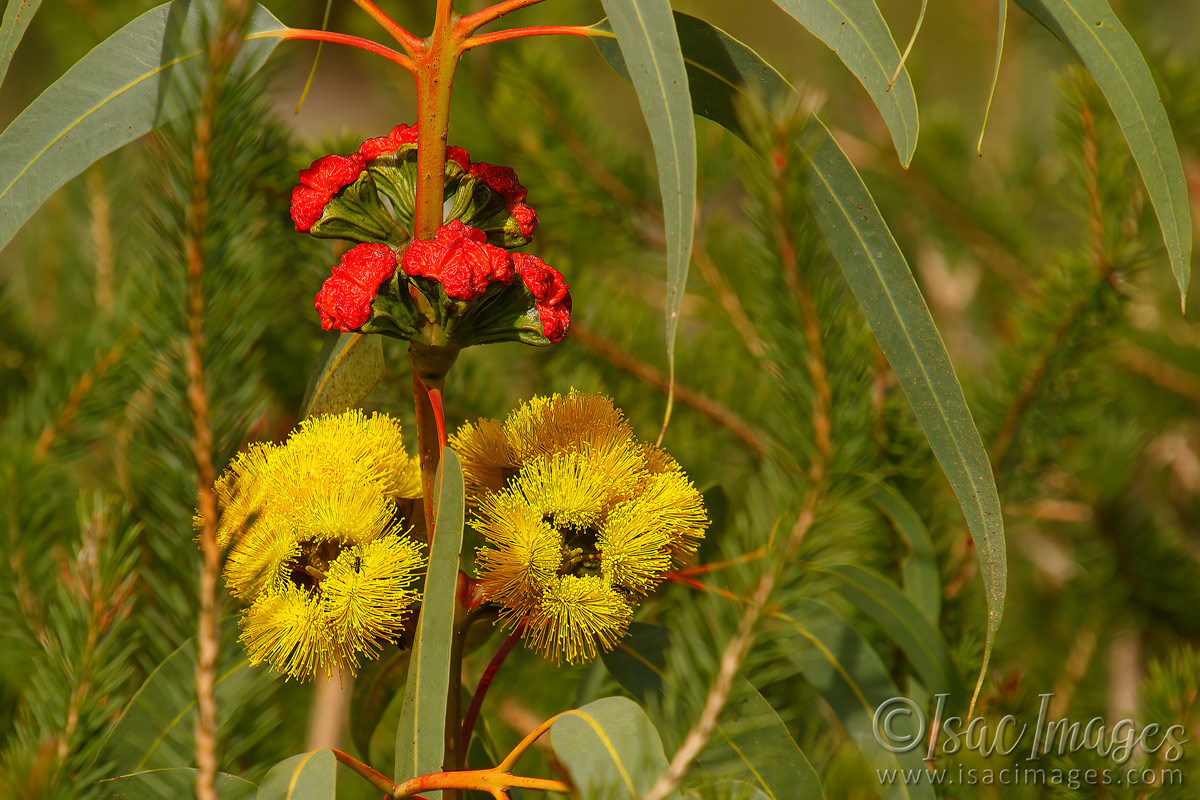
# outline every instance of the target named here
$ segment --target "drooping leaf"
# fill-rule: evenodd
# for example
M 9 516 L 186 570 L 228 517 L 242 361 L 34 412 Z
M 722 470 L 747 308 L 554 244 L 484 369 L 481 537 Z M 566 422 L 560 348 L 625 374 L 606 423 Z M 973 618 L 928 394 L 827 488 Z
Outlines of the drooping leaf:
M 835 565 L 822 570 L 837 577 L 841 582 L 840 593 L 874 621 L 903 651 L 927 689 L 932 693 L 949 693 L 955 702 L 961 702 L 963 695 L 958 674 L 947 646 L 940 632 L 894 584 L 878 574 L 855 565 Z
M 160 90 L 175 72 L 203 53 L 179 43 L 197 41 L 203 21 L 213 19 L 222 4 L 216 0 L 199 0 L 190 4 L 180 32 L 175 30 L 168 3 L 147 11 L 94 48 L 45 91 L 0 134 L 0 248 L 4 247 L 32 214 L 58 188 L 105 155 L 138 138 L 183 113 L 182 93 L 171 93 L 164 103 Z M 249 73 L 259 68 L 280 40 L 268 37 L 251 40 L 240 50 L 235 68 Z M 281 22 L 261 7 L 257 7 L 250 22 L 248 38 L 285 29 Z
M 601 657 L 606 668 L 622 687 L 643 704 L 648 703 L 652 697 L 662 692 L 664 671 L 666 662 L 665 654 L 669 646 L 670 630 L 662 626 L 647 623 L 635 622 L 629 626 L 629 634 L 619 642 L 613 650 L 603 653 Z
M 673 21 L 669 0 L 601 0 L 623 59 L 624 74 L 633 84 L 650 134 L 659 174 L 660 193 L 662 198 L 667 259 L 667 291 L 665 311 L 667 356 L 670 379 L 673 388 L 675 339 L 692 250 L 696 201 L 696 147 L 692 103 L 680 42 Z M 668 401 L 667 420 L 671 409 Z
M 173 767 L 192 762 L 195 754 L 194 734 L 196 697 L 195 688 L 196 653 L 195 640 L 191 638 L 164 660 L 149 676 L 127 705 L 109 735 L 103 749 L 103 760 L 113 764 L 115 770 L 129 773 Z M 227 729 L 231 718 L 248 703 L 265 699 L 279 682 L 279 675 L 270 669 L 250 667 L 238 638 L 238 628 L 235 618 L 227 618 L 221 622 L 221 639 L 214 692 L 218 711 L 218 737 L 222 740 L 233 732 Z
M 982 145 L 985 135 L 988 121 L 998 82 L 1006 34 L 1007 20 L 1008 0 L 998 0 L 998 9 L 999 17 L 996 49 L 993 68 L 993 72 L 976 149 L 978 155 L 982 155 Z
M 912 507 L 895 488 L 881 481 L 875 485 L 869 499 L 888 519 L 897 533 L 907 545 L 908 553 L 901 560 L 901 572 L 904 592 L 927 619 L 937 627 L 941 613 L 941 580 L 939 575 L 931 537 L 925 525 Z
M 100 797 L 104 800 L 162 800 L 166 798 L 180 798 L 194 796 L 198 770 L 194 768 L 172 768 L 148 770 L 101 781 L 99 785 Z M 214 788 L 219 800 L 250 800 L 255 797 L 257 787 L 252 783 L 236 776 L 218 772 L 214 782 Z
M 440 487 L 435 527 L 422 605 L 410 661 L 400 722 L 396 733 L 395 756 L 395 776 L 398 783 L 416 776 L 442 770 L 452 642 L 454 637 L 455 597 L 464 524 L 464 490 L 460 463 L 453 451 L 447 448 L 442 451 L 438 482 Z
M 1149 68 L 1138 47 L 1105 0 L 1017 0 L 1018 5 L 1063 42 L 1079 59 L 1103 92 L 1119 123 L 1141 174 L 1158 219 L 1183 302 L 1190 282 L 1192 239 L 1191 220 L 1186 180 L 1173 133 Z
M 641 707 L 625 697 L 607 697 L 562 714 L 549 730 L 550 744 L 557 758 L 567 770 L 580 796 L 589 800 L 637 800 L 649 790 L 668 765 L 659 735 Z M 668 797 L 680 798 L 676 791 Z
M 384 366 L 381 340 L 379 336 L 350 333 L 331 332 L 326 335 L 316 367 L 310 381 L 303 406 L 305 417 L 339 412 L 355 406 L 374 389 L 383 378 Z
M 258 790 L 255 800 L 333 800 L 336 796 L 336 759 L 331 750 L 325 748 L 290 757 L 276 764 L 265 776 Z
M 1002 514 L 991 466 L 943 342 L 905 260 L 862 179 L 825 126 L 814 116 L 803 131 L 801 145 L 812 166 L 811 201 L 825 238 L 909 400 L 932 448 L 956 495 L 977 548 L 988 606 L 984 662 L 980 671 L 980 686 L 1003 611 L 1007 573 Z M 769 98 L 794 91 L 785 79 L 750 48 L 704 21 L 688 18 L 687 26 L 708 28 L 705 35 L 684 38 L 684 56 L 692 75 L 703 72 L 710 77 L 695 84 L 709 99 L 696 101 L 696 109 L 745 139 L 733 112 L 735 97 L 761 92 Z M 611 52 L 606 52 L 602 33 L 594 39 L 611 64 Z M 711 99 L 719 92 L 725 99 Z
M 0 22 L 0 83 L 2 83 L 13 56 L 42 0 L 9 0 L 6 6 L 2 22 Z
M 747 679 L 738 678 L 730 702 L 722 714 L 714 738 L 701 758 L 706 771 L 743 777 L 770 800 L 820 800 L 823 796 L 820 778 L 793 738 L 777 712 Z M 722 766 L 731 768 L 727 773 Z
M 866 89 L 887 124 L 902 165 L 908 167 L 916 147 L 919 124 L 916 100 L 910 77 L 900 64 L 901 55 L 884 18 L 873 0 L 775 0 L 776 4 L 831 48 Z
M 877 709 L 901 695 L 872 647 L 828 607 L 813 601 L 801 601 L 793 606 L 784 617 L 790 624 L 790 635 L 782 636 L 778 642 L 781 653 L 792 662 L 832 709 L 839 722 L 873 768 L 881 770 L 910 770 L 917 774 L 924 771 L 922 740 L 923 727 L 910 716 L 895 714 L 886 721 L 879 736 L 885 736 L 890 747 L 881 746 L 875 723 Z M 919 782 L 909 786 L 904 780 L 880 787 L 881 796 L 886 800 L 895 798 L 933 800 L 934 794 L 930 784 Z M 911 749 L 897 753 L 912 744 Z

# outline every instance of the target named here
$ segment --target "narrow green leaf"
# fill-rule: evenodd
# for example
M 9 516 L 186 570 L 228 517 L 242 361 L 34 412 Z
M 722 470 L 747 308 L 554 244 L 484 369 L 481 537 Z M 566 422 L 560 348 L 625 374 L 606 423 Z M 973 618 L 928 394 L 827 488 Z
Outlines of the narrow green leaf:
M 936 627 L 940 621 L 942 587 L 931 537 L 925 525 L 912 507 L 895 488 L 882 482 L 876 484 L 869 499 L 888 519 L 897 533 L 906 543 L 908 552 L 901 562 L 901 572 L 904 591 L 914 605 Z
M 96 161 L 184 112 L 178 97 L 161 104 L 160 88 L 187 62 L 203 54 L 201 49 L 181 49 L 176 42 L 198 41 L 200 26 L 223 5 L 218 0 L 190 3 L 181 33 L 175 30 L 168 3 L 147 11 L 98 45 L 51 85 L 0 134 L 0 249 L 5 246 L 25 222 L 54 191 Z M 236 69 L 255 72 L 279 42 L 278 37 L 250 41 L 239 53 Z M 261 7 L 256 7 L 249 28 L 249 36 L 285 29 L 281 22 Z
M 747 679 L 738 678 L 730 701 L 718 723 L 715 740 L 700 759 L 709 774 L 734 775 L 744 778 L 771 800 L 821 800 L 823 793 L 820 778 L 789 732 L 786 725 L 769 703 Z M 733 767 L 731 771 L 722 771 L 722 764 Z
M 948 648 L 940 632 L 910 601 L 897 587 L 881 575 L 854 565 L 836 565 L 821 570 L 837 577 L 842 583 L 840 593 L 879 625 L 882 630 L 902 649 L 922 682 L 931 693 L 949 693 L 954 700 L 961 701 L 963 693 L 958 674 Z
M 902 165 L 908 167 L 916 147 L 919 123 L 915 94 L 908 73 L 901 66 L 901 55 L 886 22 L 874 0 L 775 0 L 776 4 L 831 48 L 865 88 L 887 124 Z
M 255 800 L 333 800 L 336 796 L 336 759 L 330 749 L 320 749 L 285 759 L 274 766 L 263 779 Z
M 976 545 L 989 609 L 984 660 L 976 693 L 981 685 L 1003 611 L 1007 571 L 1002 516 L 991 466 L 943 342 L 907 264 L 861 177 L 824 125 L 813 116 L 800 141 L 812 168 L 811 201 L 825 238 L 909 400 L 933 450 L 955 492 Z M 707 27 L 706 35 L 686 38 L 684 55 L 693 76 L 702 71 L 709 77 L 697 86 L 706 94 L 724 93 L 724 100 L 697 101 L 696 109 L 740 136 L 745 137 L 732 113 L 735 98 L 755 91 L 771 96 L 794 91 L 783 77 L 752 50 L 719 29 L 689 17 L 686 25 Z M 604 56 L 613 63 L 605 49 L 602 29 L 598 28 L 596 42 Z
M 1192 232 L 1186 179 L 1173 133 L 1150 70 L 1140 50 L 1105 0 L 1017 0 L 1018 5 L 1064 43 L 1077 57 L 1100 87 L 1119 123 L 1144 181 L 1157 216 L 1181 295 L 1181 302 L 1185 303 L 1191 268 Z
M 900 696 L 879 657 L 867 642 L 826 606 L 812 601 L 800 601 L 784 617 L 790 622 L 792 635 L 781 636 L 778 643 L 782 654 L 794 664 L 830 707 L 847 734 L 854 740 L 867 762 L 876 769 L 924 771 L 921 741 L 922 730 L 911 716 L 894 715 L 885 726 L 891 748 L 884 748 L 877 739 L 874 721 L 877 709 L 887 701 Z M 904 781 L 879 787 L 883 800 L 902 799 L 934 800 L 933 790 L 927 782 L 908 786 Z M 908 752 L 892 752 L 899 745 L 907 746 L 910 741 L 916 745 Z
M 400 722 L 396 733 L 395 756 L 396 783 L 421 775 L 442 770 L 452 645 L 454 637 L 455 597 L 464 524 L 464 490 L 460 463 L 453 450 L 443 449 L 438 476 L 439 493 L 435 528 L 420 615 L 415 634 Z
M 854 167 L 823 124 L 814 117 L 805 133 L 805 150 L 812 164 L 811 202 L 822 233 L 858 301 L 877 340 L 894 371 L 959 502 L 977 550 L 988 607 L 988 616 L 984 658 L 975 695 L 981 686 L 1003 611 L 1007 574 L 1003 521 L 997 489 L 989 460 L 943 342 L 905 260 L 873 200 Z
M 671 389 L 663 429 L 670 417 L 674 383 L 675 339 L 691 256 L 696 202 L 696 147 L 692 102 L 679 39 L 672 17 L 669 0 L 601 0 L 627 69 L 625 74 L 633 83 L 651 138 L 659 173 L 660 190 L 663 206 L 667 261 L 667 291 L 665 312 L 667 357 Z
M 637 800 L 644 795 L 667 768 L 668 764 L 659 735 L 641 707 L 625 697 L 607 697 L 565 713 L 551 726 L 549 734 L 552 749 L 571 777 L 579 796 L 588 800 Z M 668 797 L 680 798 L 676 791 Z
M 996 49 L 994 61 L 992 80 L 990 86 L 976 149 L 977 154 L 982 155 L 982 145 L 985 134 L 990 113 L 998 83 L 1006 32 L 1008 0 L 998 0 L 999 6 L 999 18 Z
M 194 639 L 190 639 L 164 660 L 150 675 L 122 712 L 104 744 L 102 760 L 113 765 L 114 771 L 139 772 L 191 763 L 195 752 L 194 740 L 196 647 Z M 267 700 L 279 683 L 279 675 L 270 669 L 254 669 L 249 666 L 238 637 L 238 625 L 233 617 L 222 621 L 215 693 L 218 712 L 218 736 L 223 739 L 232 732 L 227 729 L 232 717 L 249 703 Z
M 326 336 L 307 390 L 303 406 L 305 417 L 339 412 L 355 406 L 373 390 L 383 378 L 384 368 L 381 338 L 377 335 L 331 332 Z
M 6 6 L 2 22 L 0 22 L 0 83 L 2 83 L 13 56 L 42 0 L 9 0 Z
M 162 800 L 166 798 L 181 798 L 194 796 L 198 770 L 194 768 L 172 768 L 148 770 L 105 780 L 99 783 L 100 799 L 105 800 Z M 250 800 L 255 797 L 257 787 L 252 783 L 236 776 L 218 772 L 213 786 L 219 800 Z
M 644 705 L 662 692 L 667 650 L 670 643 L 670 630 L 660 625 L 636 622 L 629 626 L 629 635 L 622 639 L 613 650 L 603 653 L 601 658 L 608 671 L 627 692 Z

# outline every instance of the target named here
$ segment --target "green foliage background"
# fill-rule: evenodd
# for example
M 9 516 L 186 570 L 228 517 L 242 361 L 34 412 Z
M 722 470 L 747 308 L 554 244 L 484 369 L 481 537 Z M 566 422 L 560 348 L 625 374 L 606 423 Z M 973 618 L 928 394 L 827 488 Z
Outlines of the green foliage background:
M 913 166 L 902 171 L 877 111 L 832 54 L 767 4 L 748 13 L 725 3 L 678 4 L 747 40 L 803 89 L 863 174 L 914 271 L 945 340 L 993 463 L 1008 524 L 1008 605 L 980 709 L 989 717 L 1036 718 L 1040 694 L 1054 691 L 1059 715 L 1180 723 L 1200 742 L 1194 699 L 1200 687 L 1200 326 L 1180 314 L 1159 231 L 1117 123 L 1091 82 L 1044 31 L 1014 12 L 984 159 L 974 154 L 995 33 L 994 8 L 933 8 L 909 65 L 924 114 Z M 58 192 L 0 257 L 0 489 L 4 503 L 0 592 L 0 795 L 31 798 L 97 796 L 97 779 L 145 767 L 189 766 L 191 723 L 178 725 L 157 751 L 134 754 L 126 728 L 108 736 L 134 691 L 195 632 L 198 561 L 191 526 L 196 484 L 182 360 L 187 304 L 180 233 L 191 180 L 183 127 L 116 153 Z M 672 630 L 659 692 L 642 695 L 669 755 L 685 735 L 773 543 L 796 523 L 815 460 L 813 345 L 784 274 L 791 268 L 815 307 L 830 393 L 831 452 L 817 517 L 795 562 L 787 565 L 731 703 L 742 710 L 765 698 L 780 722 L 746 712 L 726 721 L 730 738 L 784 724 L 833 798 L 875 797 L 881 789 L 853 739 L 856 721 L 837 705 L 796 635 L 801 610 L 831 609 L 849 641 L 866 640 L 896 691 L 923 696 L 913 658 L 884 622 L 852 603 L 830 565 L 863 566 L 905 586 L 912 556 L 872 498 L 876 478 L 897 488 L 929 530 L 941 586 L 936 645 L 951 652 L 957 681 L 969 686 L 982 655 L 984 596 L 960 508 L 807 210 L 795 119 L 743 109 L 758 137 L 753 150 L 708 121 L 698 120 L 701 216 L 676 353 L 681 392 L 665 443 L 708 496 L 715 522 L 701 559 L 734 564 L 701 577 L 707 590 L 669 583 L 640 619 Z M 575 302 L 574 333 L 544 352 L 505 344 L 464 351 L 446 388 L 448 422 L 505 414 L 519 398 L 573 388 L 612 394 L 645 439 L 656 435 L 665 403 L 662 325 L 665 274 L 657 178 L 633 93 L 585 42 L 533 40 L 468 53 L 455 86 L 451 139 L 481 159 L 515 166 L 542 221 L 533 251 L 567 275 Z M 282 438 L 295 423 L 322 337 L 310 301 L 337 253 L 292 231 L 286 209 L 296 170 L 324 152 L 344 152 L 415 113 L 407 75 L 366 55 L 327 48 L 303 113 L 291 115 L 313 48 L 287 43 L 264 75 L 225 94 L 214 141 L 213 212 L 206 283 L 206 363 L 218 468 L 249 440 Z M 1126 2 L 1113 5 L 1149 58 L 1191 182 L 1200 174 L 1200 14 L 1188 2 Z M 633 688 L 618 667 L 554 668 L 518 648 L 487 700 L 486 739 L 502 755 L 533 724 L 561 710 Z M 43 8 L 14 60 L 0 103 L 7 120 L 88 49 L 151 3 L 76 1 L 71 15 Z M 221 768 L 256 781 L 277 761 L 303 750 L 309 688 L 269 681 L 222 704 Z M 694 797 L 745 796 L 746 768 L 718 738 L 691 779 Z M 411 419 L 411 386 L 403 347 L 387 341 L 387 378 L 363 404 Z M 352 750 L 388 772 L 391 738 L 372 742 L 373 723 L 352 714 Z M 600 4 L 550 4 L 522 13 L 521 23 L 596 21 Z M 287 24 L 319 27 L 323 2 L 269 6 Z M 334 6 L 331 28 L 373 36 L 368 22 L 345 2 Z M 905 40 L 917 4 L 881 3 L 898 40 Z M 970 787 L 961 797 L 1041 797 L 1043 787 Z M 786 738 L 762 736 L 761 764 L 790 764 Z M 359 698 L 395 679 L 383 666 L 360 677 Z M 467 662 L 474 681 L 496 644 L 490 642 Z M 430 26 L 431 6 L 403 18 L 418 32 Z M 341 778 L 343 797 L 371 796 L 365 786 Z M 1186 779 L 1197 775 L 1194 746 L 1179 765 Z M 240 650 L 228 635 L 222 657 L 236 667 Z M 1188 798 L 1187 784 L 1152 794 Z M 1094 766 L 1080 754 L 1056 766 Z M 1126 786 L 1109 796 L 1147 796 Z

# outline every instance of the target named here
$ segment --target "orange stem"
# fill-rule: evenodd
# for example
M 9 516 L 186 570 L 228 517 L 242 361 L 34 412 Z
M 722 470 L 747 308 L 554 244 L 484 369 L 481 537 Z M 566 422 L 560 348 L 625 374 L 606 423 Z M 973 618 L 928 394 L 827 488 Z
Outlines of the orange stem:
M 463 43 L 462 50 L 466 50 L 481 46 L 514 39 L 548 35 L 570 35 L 584 37 L 592 37 L 598 34 L 590 28 L 583 26 L 538 26 L 534 27 L 515 28 L 491 33 L 472 36 Z
M 563 781 L 511 775 L 496 768 L 491 769 L 434 773 L 416 777 L 397 786 L 391 796 L 397 800 L 408 800 L 414 797 L 416 792 L 452 789 L 472 789 L 489 792 L 494 796 L 504 796 L 504 790 L 514 788 L 553 792 L 568 794 L 571 788 Z
M 456 27 L 462 34 L 464 38 L 479 28 L 499 19 L 509 13 L 541 2 L 544 0 L 504 0 L 489 7 L 463 17 L 458 22 Z
M 384 57 L 411 72 L 415 71 L 414 62 L 406 55 L 364 38 L 333 32 L 307 29 L 288 28 L 277 31 L 265 31 L 248 35 L 246 39 L 279 38 L 287 40 L 311 40 L 351 46 Z
M 407 30 L 379 8 L 370 0 L 352 0 L 390 35 L 395 39 L 410 56 L 414 56 L 423 48 L 423 41 L 418 37 Z

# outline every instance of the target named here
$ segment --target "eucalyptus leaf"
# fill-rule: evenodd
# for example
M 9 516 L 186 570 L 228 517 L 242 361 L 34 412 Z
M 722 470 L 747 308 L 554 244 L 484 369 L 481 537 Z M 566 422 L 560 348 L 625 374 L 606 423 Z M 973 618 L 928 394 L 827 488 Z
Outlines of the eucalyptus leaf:
M 159 800 L 194 796 L 198 770 L 194 768 L 172 768 L 147 770 L 117 777 L 99 782 L 99 797 L 103 800 Z M 213 784 L 218 800 L 250 800 L 255 797 L 257 789 L 255 784 L 233 775 L 218 772 Z
M 607 697 L 564 713 L 552 725 L 549 734 L 551 746 L 558 760 L 566 769 L 580 797 L 590 800 L 637 800 L 649 791 L 668 764 L 659 735 L 641 707 L 625 697 Z M 681 794 L 675 792 L 667 797 L 678 800 Z
M 5 8 L 3 19 L 0 23 L 0 82 L 3 82 L 12 58 L 34 16 L 41 4 L 41 0 L 9 0 Z
M 836 576 L 841 583 L 840 593 L 877 624 L 902 650 L 925 686 L 932 693 L 948 693 L 956 701 L 962 702 L 964 695 L 958 674 L 946 643 L 940 632 L 895 585 L 879 574 L 855 565 L 836 565 L 825 568 L 824 572 Z
M 639 622 L 635 622 L 630 625 L 628 634 L 610 651 L 604 652 L 601 656 L 604 666 L 623 688 L 644 705 L 649 704 L 655 696 L 663 692 L 663 677 L 666 661 L 666 652 L 670 644 L 671 631 L 663 626 Z
M 331 750 L 325 748 L 294 756 L 279 762 L 265 776 L 258 790 L 255 800 L 333 800 L 336 796 L 336 773 L 337 761 Z
M 1181 295 L 1181 302 L 1185 302 L 1191 271 L 1192 231 L 1186 178 L 1171 126 L 1149 68 L 1138 47 L 1105 0 L 1017 0 L 1018 5 L 1059 39 L 1076 55 L 1101 89 L 1118 121 L 1139 169 L 1156 213 Z
M 357 405 L 377 386 L 385 374 L 381 336 L 339 332 L 328 332 L 326 336 L 304 399 L 304 417 L 340 412 Z
M 777 5 L 830 47 L 865 88 L 887 124 L 901 163 L 908 167 L 916 148 L 919 124 L 915 94 L 907 70 L 901 67 L 901 55 L 886 22 L 874 0 L 774 0 Z
M 912 507 L 896 489 L 888 484 L 881 482 L 875 485 L 868 499 L 885 515 L 897 533 L 905 542 L 908 552 L 901 560 L 901 572 L 904 591 L 914 605 L 936 627 L 940 622 L 942 586 L 931 537 L 925 525 Z
M 856 744 L 870 766 L 878 770 L 905 770 L 917 775 L 923 772 L 921 737 L 925 729 L 916 723 L 913 716 L 894 715 L 878 739 L 875 723 L 877 709 L 900 694 L 879 657 L 869 644 L 828 607 L 813 601 L 799 601 L 782 616 L 790 623 L 790 635 L 782 635 L 777 641 L 781 654 L 791 661 L 831 708 L 839 722 Z M 931 786 L 923 781 L 912 784 L 900 780 L 879 787 L 883 800 L 932 800 L 935 796 Z M 884 735 L 890 746 L 884 747 L 880 740 Z M 893 752 L 911 745 L 907 752 Z
M 1003 520 L 991 466 L 946 349 L 909 267 L 862 179 L 823 123 L 814 116 L 806 127 L 800 143 L 811 164 L 811 201 L 822 233 L 858 301 L 873 332 L 907 396 L 932 448 L 956 495 L 977 548 L 988 607 L 984 660 L 980 670 L 980 686 L 1003 611 L 1007 573 Z M 690 75 L 705 74 L 709 77 L 693 84 L 707 99 L 696 101 L 696 109 L 743 138 L 748 138 L 732 112 L 738 99 L 754 94 L 771 100 L 794 92 L 782 75 L 746 45 L 700 19 L 689 18 L 683 24 L 691 30 L 707 29 L 681 38 Z M 594 39 L 603 56 L 621 73 L 611 48 L 606 49 L 601 28 Z
M 397 783 L 424 774 L 442 771 L 446 731 L 447 698 L 450 686 L 451 650 L 455 634 L 455 602 L 464 524 L 464 489 L 460 462 L 454 452 L 447 448 L 442 451 L 437 483 L 440 487 L 434 534 L 421 609 L 410 660 L 403 707 L 395 741 L 395 774 Z
M 204 22 L 215 18 L 222 5 L 218 0 L 197 0 L 189 4 L 181 25 L 173 16 L 171 3 L 156 7 L 133 20 L 88 53 L 40 95 L 0 135 L 0 249 L 4 246 L 53 192 L 102 157 L 186 112 L 181 91 L 164 98 L 162 90 L 173 75 L 203 55 L 203 49 L 185 43 L 197 41 Z M 258 70 L 281 39 L 270 37 L 251 40 L 240 51 L 234 69 L 247 74 Z M 283 30 L 285 26 L 262 7 L 256 7 L 248 28 L 248 38 Z
M 674 382 L 675 340 L 691 256 L 694 231 L 697 159 L 692 101 L 679 38 L 673 21 L 669 0 L 601 0 L 622 55 L 626 76 L 633 83 L 651 138 L 659 174 L 660 193 L 662 198 L 667 259 L 667 281 L 665 314 L 667 358 L 672 387 Z

